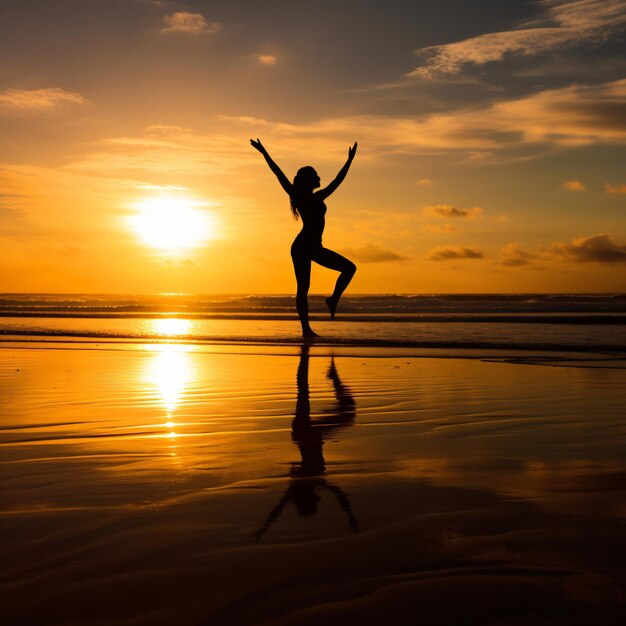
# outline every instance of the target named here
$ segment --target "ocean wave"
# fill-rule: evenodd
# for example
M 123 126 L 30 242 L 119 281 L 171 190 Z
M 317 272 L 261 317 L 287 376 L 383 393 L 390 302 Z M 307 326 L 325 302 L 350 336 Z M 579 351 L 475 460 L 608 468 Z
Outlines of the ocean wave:
M 599 325 L 626 325 L 626 315 L 607 313 L 595 313 L 579 314 L 575 313 L 527 314 L 488 313 L 480 314 L 448 313 L 428 314 L 407 313 L 403 314 L 369 314 L 339 313 L 336 318 L 344 322 L 381 322 L 404 323 L 483 323 L 500 324 L 504 323 L 527 324 L 576 324 Z M 112 311 L 108 312 L 94 311 L 30 311 L 8 312 L 0 311 L 0 318 L 49 318 L 72 319 L 151 319 L 225 320 L 270 321 L 298 321 L 298 316 L 293 313 L 252 313 L 246 312 L 230 313 L 132 312 Z M 323 314 L 310 313 L 310 321 L 327 321 L 328 311 Z
M 232 315 L 245 314 L 272 315 L 293 314 L 295 307 L 294 295 L 195 295 L 175 294 L 143 295 L 76 294 L 0 294 L 0 316 L 34 315 L 60 313 L 71 316 L 142 314 L 155 315 L 200 315 L 219 314 Z M 626 294 L 384 294 L 344 296 L 341 303 L 341 313 L 349 315 L 469 314 L 587 313 L 626 313 Z M 311 313 L 326 312 L 324 296 L 312 294 L 309 300 Z
M 301 337 L 293 335 L 267 337 L 238 335 L 195 336 L 191 337 L 181 336 L 173 338 L 143 333 L 123 333 L 82 331 L 29 329 L 0 330 L 0 344 L 5 343 L 55 341 L 83 342 L 118 343 L 122 342 L 135 343 L 146 343 L 214 345 L 300 345 L 304 342 Z M 326 336 L 310 341 L 312 345 L 355 347 L 452 349 L 544 351 L 610 353 L 626 353 L 626 345 L 611 343 L 559 343 L 501 340 L 471 341 L 457 340 L 443 341 L 341 337 Z

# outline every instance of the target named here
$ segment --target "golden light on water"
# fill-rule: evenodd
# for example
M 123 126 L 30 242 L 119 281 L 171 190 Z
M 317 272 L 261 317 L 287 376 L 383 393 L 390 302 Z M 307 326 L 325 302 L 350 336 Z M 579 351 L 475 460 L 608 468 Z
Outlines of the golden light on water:
M 167 421 L 163 424 L 169 431 L 163 435 L 173 441 L 178 435 L 174 430 L 177 424 L 172 416 L 180 402 L 186 388 L 195 378 L 194 368 L 189 352 L 193 350 L 192 346 L 181 344 L 157 344 L 148 347 L 154 354 L 149 363 L 145 380 L 158 389 L 161 403 L 167 412 Z M 191 320 L 176 318 L 150 319 L 148 331 L 152 334 L 165 335 L 171 337 L 175 337 L 188 334 L 193 324 Z
M 149 324 L 149 331 L 151 334 L 164 335 L 173 337 L 176 336 L 188 335 L 194 323 L 191 320 L 179 318 L 163 318 L 159 319 L 151 320 Z
M 175 428 L 176 423 L 172 415 L 180 403 L 187 388 L 195 379 L 195 369 L 189 352 L 191 348 L 186 346 L 166 344 L 153 346 L 154 353 L 147 367 L 146 381 L 157 388 L 161 405 L 166 409 L 168 418 L 165 426 L 169 429 Z
M 143 199 L 134 204 L 135 214 L 128 218 L 129 226 L 142 242 L 149 246 L 168 252 L 181 252 L 201 245 L 215 236 L 215 218 L 208 210 L 202 207 L 205 203 L 201 203 L 190 198 L 174 196 L 162 196 Z

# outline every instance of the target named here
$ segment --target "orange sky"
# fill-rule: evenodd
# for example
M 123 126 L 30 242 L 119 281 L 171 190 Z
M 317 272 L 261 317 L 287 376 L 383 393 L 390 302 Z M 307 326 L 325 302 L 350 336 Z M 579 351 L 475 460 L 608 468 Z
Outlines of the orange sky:
M 329 22 L 303 18 L 311 3 L 296 3 L 279 24 L 253 3 L 116 1 L 111 3 L 75 2 L 46 3 L 29 1 L 1 9 L 0 50 L 13 59 L 0 75 L 0 219 L 2 291 L 93 292 L 289 293 L 295 289 L 288 249 L 301 224 L 292 220 L 286 196 L 248 140 L 259 136 L 290 179 L 300 165 L 313 165 L 327 184 L 345 161 L 348 146 L 358 139 L 360 149 L 344 184 L 329 200 L 324 244 L 351 257 L 359 267 L 351 293 L 626 291 L 626 185 L 623 114 L 626 97 L 625 62 L 614 41 L 625 17 L 623 0 L 535 3 L 475 3 L 475 13 L 452 24 L 446 14 L 465 10 L 460 2 L 400 3 L 393 13 L 375 1 L 355 32 L 347 8 L 320 2 Z M 312 292 L 328 291 L 336 276 L 321 268 L 313 271 Z M 320 50 L 320 30 L 328 43 Z

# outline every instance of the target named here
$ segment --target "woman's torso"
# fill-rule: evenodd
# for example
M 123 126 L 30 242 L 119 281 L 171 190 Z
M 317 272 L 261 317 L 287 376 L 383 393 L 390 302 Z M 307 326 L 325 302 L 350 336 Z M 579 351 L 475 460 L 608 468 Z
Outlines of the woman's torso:
M 325 215 L 327 208 L 322 199 L 314 194 L 308 197 L 298 200 L 297 208 L 302 220 L 302 229 L 297 238 L 303 238 L 311 242 L 321 242 L 322 237 L 325 225 Z

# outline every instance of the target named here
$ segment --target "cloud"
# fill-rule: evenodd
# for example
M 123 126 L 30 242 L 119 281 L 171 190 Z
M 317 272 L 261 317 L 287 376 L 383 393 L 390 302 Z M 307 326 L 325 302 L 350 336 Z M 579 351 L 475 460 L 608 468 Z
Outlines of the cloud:
M 494 222 L 500 223 L 507 222 L 509 218 L 509 216 L 505 214 L 498 214 L 500 215 L 495 215 L 490 217 L 489 219 Z
M 295 152 L 306 147 L 330 158 L 329 149 L 336 153 L 338 138 L 348 143 L 358 137 L 363 146 L 370 146 L 372 150 L 360 152 L 360 159 L 373 159 L 386 154 L 429 153 L 436 151 L 448 151 L 465 154 L 467 158 L 484 162 L 501 162 L 503 153 L 515 158 L 533 158 L 554 149 L 605 143 L 620 143 L 626 141 L 626 129 L 623 123 L 623 110 L 626 105 L 626 79 L 590 86 L 574 86 L 547 90 L 525 97 L 499 100 L 486 106 L 482 105 L 418 117 L 402 117 L 382 115 L 360 115 L 338 118 L 327 118 L 300 125 L 269 121 L 250 117 L 221 117 L 225 122 L 249 127 L 249 131 L 280 141 L 282 146 Z
M 146 128 L 146 133 L 141 135 L 109 138 L 98 142 L 96 150 L 79 160 L 64 166 L 66 170 L 97 177 L 128 178 L 153 182 L 164 177 L 199 174 L 200 172 L 211 173 L 224 172 L 233 168 L 240 168 L 249 159 L 251 163 L 255 154 L 250 154 L 249 145 L 238 136 L 234 136 L 225 129 L 223 133 L 217 132 L 200 134 L 181 127 L 156 124 Z
M 99 143 L 100 149 L 71 167 L 107 175 L 137 175 L 149 172 L 156 174 L 197 173 L 205 169 L 217 171 L 257 163 L 257 157 L 242 138 L 261 136 L 273 155 L 281 161 L 300 162 L 302 152 L 314 153 L 319 162 L 337 162 L 346 146 L 358 138 L 364 148 L 359 154 L 360 162 L 383 160 L 392 155 L 451 153 L 467 157 L 477 153 L 485 156 L 482 162 L 502 162 L 502 158 L 532 158 L 559 147 L 570 147 L 607 142 L 618 143 L 626 140 L 620 108 L 626 104 L 626 79 L 592 87 L 574 87 L 545 91 L 529 97 L 501 101 L 486 107 L 474 107 L 416 118 L 381 115 L 358 115 L 314 120 L 307 123 L 296 124 L 244 116 L 215 116 L 217 126 L 210 132 L 200 133 L 165 125 L 151 126 L 145 134 L 112 138 Z
M 276 64 L 278 59 L 275 55 L 267 54 L 257 54 L 255 58 L 261 65 L 271 66 Z
M 437 217 L 452 218 L 465 218 L 474 219 L 482 217 L 483 211 L 482 207 L 477 207 L 465 209 L 456 207 L 451 205 L 436 205 L 425 207 L 422 211 L 425 215 L 429 215 Z
M 428 233 L 453 233 L 460 232 L 458 228 L 451 224 L 446 223 L 444 224 L 425 224 L 419 229 L 423 232 Z
M 618 184 L 614 185 L 609 183 L 605 183 L 604 186 L 605 192 L 610 195 L 626 195 L 626 184 Z
M 28 217 L 23 211 L 0 202 L 0 239 L 17 238 L 22 237 L 33 230 L 32 225 Z
M 552 244 L 552 251 L 557 255 L 567 260 L 583 263 L 594 262 L 607 264 L 626 263 L 626 246 L 617 244 L 611 234 L 598 234 L 593 236 L 576 238 L 569 243 L 561 243 L 557 242 Z
M 418 180 L 416 183 L 419 186 L 431 186 L 435 183 L 429 178 L 425 177 Z
M 521 247 L 519 243 L 514 242 L 508 244 L 503 247 L 500 258 L 497 262 L 498 265 L 502 265 L 508 267 L 521 267 L 533 265 L 533 262 L 541 258 L 545 258 L 545 256 L 535 251 L 526 250 Z
M 13 201 L 15 199 L 19 198 L 24 197 L 24 194 L 19 193 L 5 192 L 0 192 L 0 204 L 4 204 L 4 203 Z
M 467 65 L 482 66 L 491 62 L 499 62 L 513 56 L 533 56 L 583 44 L 601 42 L 620 34 L 626 22 L 625 0 L 543 0 L 539 3 L 545 8 L 537 18 L 511 30 L 485 34 L 451 43 L 418 49 L 414 52 L 424 59 L 424 63 L 411 71 L 408 75 L 429 79 L 445 75 L 458 74 Z
M 93 240 L 93 232 L 101 232 L 105 238 L 116 235 L 117 230 L 115 217 L 120 211 L 120 206 L 133 190 L 131 181 L 103 179 L 80 175 L 58 167 L 43 167 L 20 164 L 0 164 L 0 188 L 13 196 L 6 201 L 12 212 L 12 227 L 11 236 L 15 238 L 35 238 L 45 246 L 54 240 L 79 245 L 81 240 Z M 7 232 L 4 224 L 1 229 L 5 236 Z M 3 210 L 0 202 L 0 212 Z
M 0 92 L 0 106 L 16 109 L 32 109 L 30 110 L 50 109 L 63 104 L 87 104 L 91 102 L 79 93 L 67 91 L 61 88 L 47 88 L 31 90 L 9 89 Z
M 601 141 L 622 141 L 626 136 L 626 130 L 623 123 L 623 110 L 626 103 L 626 80 L 619 80 L 594 86 L 573 86 L 565 88 L 544 91 L 524 98 L 496 103 L 486 114 L 494 116 L 493 127 L 508 126 L 521 132 L 523 141 L 542 141 L 564 146 L 584 145 Z
M 562 184 L 563 188 L 568 190 L 577 192 L 580 191 L 585 191 L 586 189 L 585 185 L 581 182 L 577 180 L 570 180 Z
M 202 14 L 186 12 L 183 11 L 164 16 L 163 20 L 164 26 L 160 31 L 164 33 L 178 33 L 201 34 L 214 34 L 220 31 L 221 25 L 216 22 L 209 22 Z
M 362 263 L 375 263 L 397 261 L 402 261 L 406 259 L 392 250 L 384 248 L 372 243 L 368 243 L 362 247 L 342 250 L 342 253 L 348 257 Z
M 153 124 L 155 125 L 150 125 L 145 128 L 146 132 L 150 134 L 165 134 L 167 135 L 175 133 L 179 133 L 190 132 L 192 129 L 173 125 Z
M 430 249 L 427 259 L 435 261 L 444 261 L 458 259 L 480 259 L 484 258 L 483 252 L 474 248 L 459 246 L 441 246 Z

